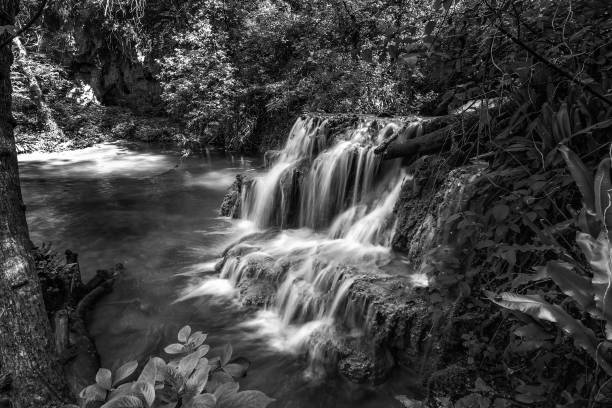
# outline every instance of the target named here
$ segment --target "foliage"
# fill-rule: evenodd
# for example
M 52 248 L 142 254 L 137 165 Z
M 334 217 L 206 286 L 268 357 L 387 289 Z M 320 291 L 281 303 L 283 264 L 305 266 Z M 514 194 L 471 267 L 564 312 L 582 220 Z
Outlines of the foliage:
M 125 408 L 163 407 L 168 408 L 178 406 L 189 408 L 266 408 L 273 400 L 260 391 L 238 391 L 239 387 L 236 379 L 245 375 L 249 365 L 247 361 L 240 358 L 232 360 L 232 346 L 227 344 L 220 357 L 205 358 L 211 347 L 204 343 L 207 337 L 205 333 L 198 331 L 191 333 L 191 326 L 185 326 L 178 331 L 178 342 L 169 345 L 163 350 L 172 357 L 168 362 L 158 357 L 151 357 L 134 381 L 138 362 L 132 361 L 121 366 L 113 374 L 109 369 L 101 368 L 96 375 L 96 382 L 82 390 L 80 397 L 84 407 Z

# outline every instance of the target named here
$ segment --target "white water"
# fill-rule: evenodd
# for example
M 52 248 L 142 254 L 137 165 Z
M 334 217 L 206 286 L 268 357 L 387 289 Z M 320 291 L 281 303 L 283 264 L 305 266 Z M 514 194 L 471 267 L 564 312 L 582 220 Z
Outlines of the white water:
M 324 350 L 314 338 L 333 335 L 335 323 L 348 323 L 350 306 L 349 292 L 357 277 L 375 273 L 392 259 L 391 246 L 395 223 L 393 211 L 405 177 L 397 162 L 385 163 L 373 152 L 385 129 L 375 130 L 372 122 L 364 121 L 330 141 L 326 121 L 310 119 L 296 121 L 286 146 L 279 154 L 276 161 L 266 173 L 257 177 L 242 190 L 243 220 L 252 222 L 259 230 L 272 226 L 282 227 L 273 237 L 247 239 L 233 247 L 223 265 L 220 276 L 235 286 L 272 278 L 277 284 L 277 291 L 272 303 L 252 321 L 245 323 L 250 327 L 257 327 L 261 334 L 269 336 L 271 345 L 278 350 L 297 352 L 309 347 L 311 364 L 316 364 Z M 203 286 L 186 295 L 190 297 L 209 290 L 211 283 L 204 281 Z

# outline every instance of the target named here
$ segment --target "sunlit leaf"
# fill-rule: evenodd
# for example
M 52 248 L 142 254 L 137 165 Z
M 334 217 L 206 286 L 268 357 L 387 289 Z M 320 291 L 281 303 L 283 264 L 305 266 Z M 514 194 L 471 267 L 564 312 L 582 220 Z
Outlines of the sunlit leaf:
M 177 343 L 173 343 L 165 347 L 164 350 L 167 354 L 179 354 L 184 352 L 186 347 L 182 344 Z
M 612 192 L 612 183 L 610 173 L 612 161 L 609 157 L 600 162 L 595 176 L 594 183 L 595 203 L 597 216 L 603 226 L 612 229 L 612 204 L 610 200 L 610 195 Z
M 583 310 L 587 311 L 597 317 L 601 317 L 601 313 L 598 312 L 595 306 L 594 290 L 590 279 L 586 277 L 577 274 L 571 264 L 558 261 L 549 261 L 545 267 L 546 273 L 561 289 L 565 294 L 571 297 L 581 306 Z
M 107 394 L 107 390 L 102 387 L 96 383 L 88 386 L 82 390 L 79 396 L 82 399 L 86 400 L 105 401 Z
M 95 380 L 98 385 L 107 390 L 110 390 L 112 386 L 112 375 L 111 371 L 105 368 L 101 368 L 97 371 Z
M 132 387 L 134 391 L 143 396 L 144 399 L 148 406 L 151 407 L 155 399 L 155 388 L 151 383 L 147 382 L 135 382 Z
M 597 344 L 597 340 L 592 330 L 586 327 L 579 321 L 575 319 L 566 312 L 559 305 L 552 305 L 547 302 L 539 295 L 521 295 L 509 293 L 503 293 L 496 295 L 490 292 L 486 292 L 489 299 L 500 306 L 508 309 L 515 310 L 525 313 L 535 318 L 557 323 L 561 329 L 570 335 L 574 340 L 576 346 L 584 349 L 594 357 Z
M 131 395 L 123 395 L 109 401 L 100 407 L 103 408 L 144 408 L 144 403 L 139 397 Z
M 166 364 L 161 358 L 157 357 L 152 357 L 147 363 L 143 369 L 143 370 L 138 378 L 138 382 L 145 382 L 149 383 L 154 386 L 156 381 L 163 376 L 163 370 Z
M 119 367 L 115 372 L 113 378 L 113 387 L 116 387 L 120 383 L 126 379 L 133 374 L 138 366 L 138 361 L 130 361 Z
M 184 357 L 180 361 L 178 367 L 178 371 L 185 377 L 189 377 L 195 368 L 198 363 L 201 357 L 200 352 L 196 351 Z
M 203 344 L 207 337 L 207 334 L 203 333 L 200 331 L 196 331 L 190 335 L 188 340 L 187 343 L 193 347 L 196 348 L 200 347 Z
M 178 335 L 178 340 L 182 343 L 188 342 L 187 341 L 191 333 L 191 327 L 188 325 L 186 325 L 179 330 Z

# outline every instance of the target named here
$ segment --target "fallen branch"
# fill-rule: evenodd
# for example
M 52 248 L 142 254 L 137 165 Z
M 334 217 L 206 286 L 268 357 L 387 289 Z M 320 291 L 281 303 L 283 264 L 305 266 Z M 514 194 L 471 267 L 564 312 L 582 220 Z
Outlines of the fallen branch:
M 375 154 L 383 154 L 383 159 L 388 160 L 398 158 L 403 158 L 412 157 L 421 154 L 426 154 L 435 153 L 441 151 L 447 143 L 450 147 L 450 140 L 448 136 L 452 126 L 450 125 L 422 136 L 411 139 L 401 143 L 391 143 L 386 146 L 381 145 L 375 149 Z

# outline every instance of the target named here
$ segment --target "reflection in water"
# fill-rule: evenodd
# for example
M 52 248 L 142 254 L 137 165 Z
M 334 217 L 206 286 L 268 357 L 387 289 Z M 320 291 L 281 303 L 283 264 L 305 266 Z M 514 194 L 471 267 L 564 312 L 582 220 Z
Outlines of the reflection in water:
M 176 153 L 134 145 L 103 144 L 78 151 L 48 154 L 31 154 L 20 156 L 20 169 L 32 240 L 36 243 L 51 241 L 59 252 L 67 248 L 79 253 L 84 280 L 91 278 L 97 268 L 108 268 L 119 261 L 126 266 L 126 273 L 116 284 L 113 293 L 102 300 L 93 314 L 90 328 L 105 367 L 116 368 L 125 361 L 154 354 L 162 355 L 163 346 L 173 341 L 178 329 L 185 324 L 208 332 L 212 347 L 232 343 L 236 353 L 253 361 L 248 376 L 240 381 L 242 389 L 259 389 L 278 399 L 274 407 L 370 407 L 393 406 L 391 385 L 373 390 L 363 386 L 351 386 L 340 380 L 329 379 L 324 385 L 310 382 L 302 375 L 307 364 L 304 358 L 291 353 L 309 333 L 322 327 L 300 326 L 293 334 L 280 329 L 279 317 L 269 312 L 250 313 L 240 308 L 235 298 L 232 285 L 213 274 L 213 266 L 227 244 L 251 229 L 252 223 L 240 221 L 233 222 L 218 216 L 217 210 L 225 190 L 236 174 L 253 166 L 249 160 L 238 157 L 228 158 L 210 153 L 209 157 L 191 157 L 180 160 Z M 295 235 L 285 243 L 298 246 L 304 243 Z

